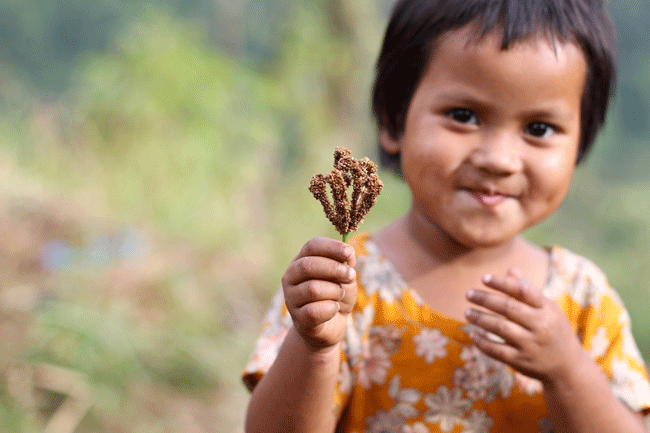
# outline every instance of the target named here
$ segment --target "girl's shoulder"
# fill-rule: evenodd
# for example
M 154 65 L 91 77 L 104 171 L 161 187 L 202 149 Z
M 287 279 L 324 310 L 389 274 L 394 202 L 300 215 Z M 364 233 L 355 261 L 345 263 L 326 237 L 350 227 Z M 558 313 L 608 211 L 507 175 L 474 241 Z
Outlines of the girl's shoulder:
M 413 294 L 403 277 L 395 268 L 391 262 L 383 256 L 377 244 L 372 241 L 368 233 L 360 233 L 352 237 L 349 243 L 355 250 L 357 262 L 356 268 L 359 285 L 359 296 L 357 304 L 365 304 L 363 300 L 368 298 L 368 303 L 375 293 L 378 297 L 377 302 L 386 302 L 391 303 L 407 294 Z
M 558 245 L 547 246 L 550 262 L 548 278 L 544 288 L 544 293 L 552 299 L 558 299 L 564 296 L 569 296 L 571 300 L 584 308 L 601 304 L 604 298 L 616 303 L 621 304 L 619 296 L 611 286 L 604 272 L 592 260 Z
M 549 254 L 552 267 L 556 268 L 557 271 L 574 274 L 583 273 L 600 275 L 604 277 L 603 273 L 596 264 L 589 259 L 581 255 L 571 251 L 559 245 L 553 245 L 545 247 Z
M 357 233 L 350 238 L 349 243 L 355 250 L 356 255 L 361 257 L 369 255 L 369 253 L 366 248 L 371 234 L 365 232 L 361 232 Z M 373 252 L 372 247 L 371 248 L 371 252 Z

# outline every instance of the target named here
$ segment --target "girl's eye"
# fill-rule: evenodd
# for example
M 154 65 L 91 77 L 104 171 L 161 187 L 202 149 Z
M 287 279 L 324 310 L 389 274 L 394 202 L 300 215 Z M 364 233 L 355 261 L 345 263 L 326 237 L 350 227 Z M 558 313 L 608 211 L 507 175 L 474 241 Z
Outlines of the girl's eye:
M 456 108 L 447 112 L 447 116 L 457 122 L 465 124 L 471 124 L 475 125 L 478 124 L 478 119 L 476 115 L 472 110 L 463 108 Z
M 529 124 L 526 131 L 529 134 L 537 138 L 545 138 L 555 132 L 555 128 L 547 123 L 539 122 L 534 122 Z

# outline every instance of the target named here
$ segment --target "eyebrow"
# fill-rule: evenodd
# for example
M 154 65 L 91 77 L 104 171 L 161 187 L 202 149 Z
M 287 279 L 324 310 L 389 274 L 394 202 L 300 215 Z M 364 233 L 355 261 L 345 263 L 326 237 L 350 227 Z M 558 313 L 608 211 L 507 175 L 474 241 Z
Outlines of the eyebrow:
M 481 98 L 462 90 L 449 90 L 438 93 L 437 98 L 462 105 L 466 105 L 473 106 L 477 105 L 491 109 L 495 109 L 495 105 Z M 560 106 L 563 104 L 556 104 L 548 109 L 534 109 L 525 111 L 522 113 L 524 117 L 531 117 L 546 118 L 555 120 L 570 121 L 574 120 L 575 116 L 572 110 L 567 110 Z
M 572 121 L 576 118 L 572 111 L 566 110 L 556 107 L 556 108 L 545 110 L 543 109 L 539 110 L 535 110 L 525 111 L 523 114 L 527 117 L 546 118 L 554 120 L 560 120 L 568 122 Z

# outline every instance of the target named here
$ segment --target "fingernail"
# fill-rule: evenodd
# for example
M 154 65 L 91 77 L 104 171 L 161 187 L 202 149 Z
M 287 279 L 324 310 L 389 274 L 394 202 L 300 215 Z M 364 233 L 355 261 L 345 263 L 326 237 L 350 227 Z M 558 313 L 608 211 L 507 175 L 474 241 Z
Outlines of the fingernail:
M 344 298 L 346 293 L 345 288 L 341 286 L 341 295 L 339 299 L 340 302 L 343 298 Z M 340 304 L 339 307 L 340 309 Z
M 350 267 L 349 266 L 347 274 L 348 276 L 348 280 L 354 280 L 356 277 L 356 272 L 354 268 Z
M 477 314 L 475 310 L 471 308 L 469 308 L 465 310 L 465 314 L 464 312 L 466 318 L 471 319 L 477 317 Z
M 484 283 L 489 283 L 492 279 L 492 275 L 490 274 L 485 274 L 484 276 L 483 274 L 482 281 Z
M 468 291 L 466 295 L 468 299 L 472 299 L 475 295 L 475 291 L 472 289 L 468 290 Z

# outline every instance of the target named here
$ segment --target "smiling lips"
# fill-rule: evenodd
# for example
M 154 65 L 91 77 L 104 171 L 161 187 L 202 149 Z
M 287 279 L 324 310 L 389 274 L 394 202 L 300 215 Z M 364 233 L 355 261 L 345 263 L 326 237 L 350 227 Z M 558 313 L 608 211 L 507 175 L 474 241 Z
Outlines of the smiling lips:
M 489 207 L 497 206 L 499 204 L 510 198 L 513 198 L 513 196 L 501 192 L 469 189 L 466 191 L 475 199 L 484 206 Z
M 509 197 L 504 195 L 498 194 L 490 194 L 479 192 L 471 192 L 472 196 L 478 201 L 482 204 L 486 206 L 495 206 L 504 201 Z

